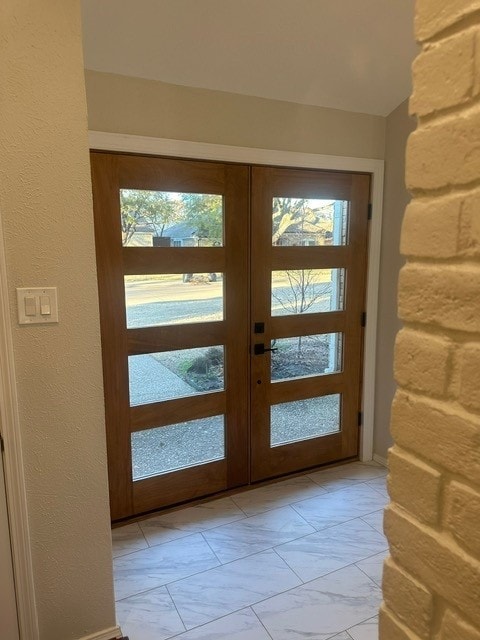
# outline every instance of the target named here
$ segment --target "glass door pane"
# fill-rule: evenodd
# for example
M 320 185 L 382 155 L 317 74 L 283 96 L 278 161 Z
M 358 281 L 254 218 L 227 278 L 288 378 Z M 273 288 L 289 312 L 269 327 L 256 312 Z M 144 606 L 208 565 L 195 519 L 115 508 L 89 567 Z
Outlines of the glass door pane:
M 223 199 L 222 195 L 134 189 L 120 189 L 120 209 L 123 246 L 134 247 L 202 247 L 223 246 L 224 227 L 223 220 Z
M 343 333 L 331 333 L 309 336 L 298 336 L 287 338 L 272 339 L 271 347 L 275 349 L 271 356 L 271 382 L 275 382 L 289 380 L 301 377 L 324 375 L 341 372 L 343 365 L 342 347 L 343 343 Z
M 271 428 L 270 443 L 272 447 L 310 439 L 339 432 L 341 427 L 341 394 L 332 394 L 326 396 L 272 405 L 271 410 Z
M 177 350 L 128 356 L 130 406 L 134 406 L 189 396 L 193 396 L 208 392 L 224 390 L 224 346 L 217 346 Z
M 221 321 L 224 319 L 224 280 L 223 273 L 187 273 L 185 274 L 162 274 L 131 276 L 124 276 L 125 288 L 125 297 L 127 328 L 137 328 L 175 324 Z
M 223 459 L 225 457 L 224 416 L 213 416 L 208 418 L 199 419 L 141 431 L 133 433 L 131 437 L 132 457 L 132 476 L 134 481 L 139 480 L 169 472 Z
M 348 243 L 349 201 L 307 198 L 274 197 L 272 203 L 272 244 L 278 246 L 340 246 Z
M 345 269 L 303 269 L 293 270 L 289 269 L 284 271 L 273 271 L 271 278 L 271 316 L 299 314 L 324 313 L 343 309 L 345 281 Z

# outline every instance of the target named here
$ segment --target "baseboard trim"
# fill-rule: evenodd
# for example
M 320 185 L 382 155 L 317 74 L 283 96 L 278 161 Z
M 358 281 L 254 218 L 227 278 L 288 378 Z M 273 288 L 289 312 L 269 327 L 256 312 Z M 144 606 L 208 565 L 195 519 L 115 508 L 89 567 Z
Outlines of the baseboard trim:
M 387 459 L 377 454 L 373 454 L 373 460 L 378 463 L 385 467 L 388 467 L 388 463 Z
M 129 640 L 122 635 L 121 629 L 118 625 L 87 636 L 82 637 L 81 640 Z

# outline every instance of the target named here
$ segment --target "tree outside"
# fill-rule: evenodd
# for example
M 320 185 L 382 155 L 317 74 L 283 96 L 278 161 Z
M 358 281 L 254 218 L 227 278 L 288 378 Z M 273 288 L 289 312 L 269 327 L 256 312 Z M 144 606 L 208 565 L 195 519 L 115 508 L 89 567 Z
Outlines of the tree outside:
M 177 233 L 185 235 L 191 234 L 195 236 L 197 245 L 206 244 L 215 246 L 223 244 L 223 196 L 212 194 L 199 194 L 123 189 L 120 193 L 122 240 L 124 246 L 134 244 L 134 236 L 143 233 L 149 234 L 153 237 L 167 237 L 177 224 Z
M 341 212 L 341 227 L 345 227 L 346 203 L 329 200 L 274 197 L 272 205 L 272 244 L 285 246 L 330 245 L 334 242 L 334 227 L 338 227 L 340 210 Z
M 278 197 L 273 199 L 272 216 L 272 244 L 284 246 L 327 245 L 345 242 L 348 203 L 323 200 Z M 336 270 L 303 269 L 276 272 L 276 277 L 282 284 L 272 282 L 272 307 L 276 302 L 277 310 L 272 309 L 272 314 L 299 314 L 334 310 L 338 308 L 342 286 L 342 275 Z M 282 379 L 297 375 L 307 375 L 318 374 L 337 366 L 337 361 L 341 356 L 341 346 L 335 334 L 318 336 L 298 336 L 297 338 L 279 342 L 278 350 L 272 357 L 272 378 Z
M 199 240 L 208 240 L 210 244 L 217 245 L 223 245 L 223 196 L 212 194 L 189 194 L 185 193 L 181 195 L 181 204 L 185 222 L 196 229 L 196 235 Z
M 140 225 L 150 226 L 157 237 L 161 237 L 167 225 L 174 223 L 178 218 L 178 208 L 176 202 L 171 198 L 169 193 L 154 191 L 122 189 L 120 192 L 122 239 L 123 245 L 128 245 Z

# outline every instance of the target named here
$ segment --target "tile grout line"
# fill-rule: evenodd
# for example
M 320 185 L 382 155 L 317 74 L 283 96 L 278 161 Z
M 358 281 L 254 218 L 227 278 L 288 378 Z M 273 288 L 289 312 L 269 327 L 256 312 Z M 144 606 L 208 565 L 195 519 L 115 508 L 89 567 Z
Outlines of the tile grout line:
M 216 525 L 212 527 L 207 527 L 196 530 L 181 529 L 175 528 L 168 528 L 169 530 L 176 531 L 184 531 L 186 535 L 176 537 L 171 540 L 161 542 L 154 544 L 150 544 L 147 539 L 148 548 L 151 548 L 177 540 L 193 535 L 216 529 L 223 526 L 227 526 L 236 522 L 241 522 L 249 517 L 243 510 L 238 507 L 244 515 L 240 517 L 224 523 Z
M 179 634 L 175 634 L 170 636 L 169 635 L 167 639 L 164 640 L 178 636 L 188 631 L 189 631 L 186 626 L 185 622 L 178 609 L 175 601 L 169 589 L 168 590 L 168 585 L 165 585 L 165 587 L 179 618 L 184 627 L 184 631 L 183 631 Z
M 253 611 L 252 605 L 248 608 L 250 608 L 253 614 L 256 618 L 261 626 L 265 629 L 265 631 L 269 637 L 270 638 L 273 640 L 273 636 L 269 633 L 268 629 L 267 629 L 262 621 L 254 610 Z
M 301 585 L 296 585 L 299 586 L 305 584 L 305 582 L 298 574 L 289 564 L 287 560 L 281 557 L 279 553 L 277 552 L 275 547 L 271 548 L 275 553 L 287 566 L 295 575 L 300 581 Z
M 353 640 L 353 636 L 350 634 L 350 630 L 354 629 L 356 627 L 361 626 L 368 622 L 373 621 L 373 624 L 378 624 L 378 614 L 375 616 L 373 616 L 362 621 L 345 630 L 345 633 Z M 330 639 L 334 640 L 334 638 Z
M 249 516 L 245 510 L 235 501 L 235 497 L 234 496 L 230 496 L 230 497 L 232 501 L 245 515 L 245 517 L 249 517 Z
M 369 559 L 381 554 L 382 553 L 389 552 L 388 546 L 385 550 L 379 551 L 368 556 L 359 559 L 353 562 L 347 563 L 346 565 L 338 567 L 327 572 L 319 575 L 306 581 L 301 578 L 293 567 L 289 564 L 287 559 L 283 558 L 277 551 L 277 547 L 281 546 L 283 545 L 277 545 L 276 547 L 272 547 L 272 549 L 287 565 L 292 571 L 301 581 L 303 585 L 307 584 L 316 580 L 324 577 L 339 570 L 349 567 L 354 566 L 364 573 L 369 579 L 375 582 L 368 574 L 359 567 L 358 568 L 357 563 L 362 562 Z
M 258 619 L 258 617 L 253 610 L 250 605 L 249 605 L 223 615 L 219 616 L 219 617 L 209 621 L 193 627 L 191 629 L 187 629 L 179 634 L 175 634 L 165 639 L 166 640 L 170 640 L 173 638 L 179 638 L 182 634 L 187 633 L 191 631 L 196 631 L 208 625 L 221 620 L 237 613 L 250 609 L 255 617 Z M 271 638 L 270 634 L 267 635 Z M 262 624 L 260 620 L 258 621 Z
M 354 563 L 355 566 L 368 578 L 373 582 L 381 589 L 382 587 L 382 585 L 377 583 L 374 579 L 365 572 L 362 568 L 357 565 L 357 563 Z M 382 575 L 383 573 L 383 567 L 382 569 Z M 361 562 L 363 561 L 359 561 L 357 562 Z
M 222 562 L 213 548 L 210 544 L 208 540 L 204 535 L 204 532 L 203 532 L 199 535 L 201 535 L 205 542 L 216 558 L 220 564 L 219 566 L 225 566 L 225 563 Z
M 294 515 L 299 517 L 303 522 L 304 525 L 312 528 L 313 530 L 308 533 L 300 535 L 284 542 L 282 542 L 276 545 L 268 546 L 262 549 L 259 549 L 250 553 L 232 559 L 225 562 L 223 562 L 219 559 L 221 565 L 223 566 L 231 563 L 237 560 L 241 560 L 252 556 L 259 553 L 273 549 L 273 547 L 300 539 L 309 535 L 312 535 L 317 532 L 314 526 L 309 523 L 304 519 L 302 515 L 297 513 L 293 508 Z M 215 529 L 209 529 L 201 532 L 201 536 L 209 531 L 213 531 Z M 285 506 L 279 508 L 284 509 L 291 506 L 286 504 Z M 205 537 L 206 542 L 210 545 L 208 539 Z M 218 557 L 214 551 L 212 547 L 210 547 L 217 557 Z M 258 516 L 250 516 L 252 518 Z M 262 513 L 257 515 L 263 515 Z M 272 533 L 276 533 L 273 530 Z
M 151 547 L 150 546 L 148 539 L 147 539 L 140 522 L 137 522 L 138 526 L 147 545 L 147 547 Z

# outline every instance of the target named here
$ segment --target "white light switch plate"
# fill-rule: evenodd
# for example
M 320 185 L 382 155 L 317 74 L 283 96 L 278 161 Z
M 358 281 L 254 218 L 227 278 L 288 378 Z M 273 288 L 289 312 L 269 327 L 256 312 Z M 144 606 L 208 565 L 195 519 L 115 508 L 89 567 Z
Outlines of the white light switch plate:
M 46 287 L 38 288 L 17 288 L 18 320 L 19 324 L 37 324 L 58 323 L 57 287 Z M 35 307 L 35 312 L 32 316 L 33 309 L 32 298 L 34 299 Z M 44 312 L 49 309 L 50 313 L 41 313 L 43 309 Z M 46 307 L 45 303 L 48 299 L 49 305 Z M 41 300 L 44 302 L 42 309 Z

